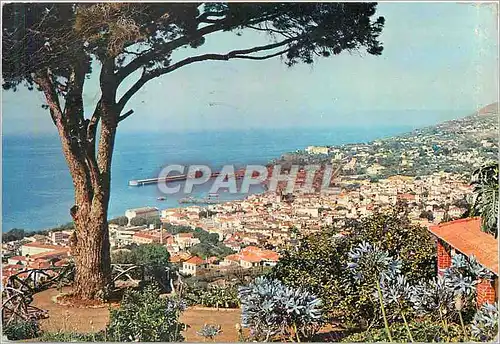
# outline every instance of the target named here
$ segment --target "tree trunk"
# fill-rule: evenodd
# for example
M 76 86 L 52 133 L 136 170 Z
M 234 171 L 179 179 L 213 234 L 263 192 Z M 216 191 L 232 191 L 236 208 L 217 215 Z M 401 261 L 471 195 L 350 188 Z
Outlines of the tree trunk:
M 74 258 L 76 269 L 74 288 L 73 293 L 83 299 L 100 299 L 104 297 L 104 292 L 110 281 L 110 245 L 106 210 L 102 207 L 96 211 L 87 212 L 88 204 L 80 208 L 75 217 L 75 224 L 76 230 L 72 244 L 72 254 Z
M 103 107 L 99 110 L 102 121 L 97 160 L 93 160 L 95 146 L 89 146 L 91 151 L 87 156 L 86 183 L 81 184 L 74 181 L 76 205 L 72 209 L 71 213 L 76 229 L 72 242 L 72 254 L 75 260 L 76 270 L 74 293 L 83 299 L 96 299 L 105 297 L 105 292 L 111 281 L 110 248 L 108 225 L 107 220 L 111 178 L 111 162 L 117 123 L 113 109 Z M 90 185 L 90 192 L 84 187 Z
M 60 104 L 54 81 L 49 70 L 36 74 L 34 79 L 45 95 L 52 119 L 60 136 L 62 148 L 73 182 L 75 193 L 75 205 L 69 210 L 75 225 L 75 231 L 70 240 L 71 253 L 74 258 L 76 269 L 74 288 L 75 295 L 83 299 L 95 299 L 103 297 L 111 278 L 109 233 L 107 220 L 111 178 L 111 163 L 117 126 L 121 109 L 115 102 L 117 85 L 113 77 L 113 59 L 109 59 L 102 67 L 100 83 L 102 95 L 90 119 L 85 119 L 83 111 L 83 85 L 85 78 L 85 71 L 76 64 L 68 80 L 68 90 L 64 96 L 65 103 L 64 111 Z M 101 125 L 96 155 L 96 134 L 99 121 Z

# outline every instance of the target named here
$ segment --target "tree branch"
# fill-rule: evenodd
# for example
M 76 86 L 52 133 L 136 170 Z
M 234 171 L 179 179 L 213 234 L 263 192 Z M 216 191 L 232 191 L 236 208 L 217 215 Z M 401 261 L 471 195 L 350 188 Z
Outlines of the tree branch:
M 160 56 L 165 55 L 181 46 L 189 44 L 193 37 L 199 38 L 215 32 L 226 30 L 243 25 L 251 25 L 258 24 L 265 21 L 271 20 L 279 16 L 281 13 L 265 13 L 260 17 L 238 23 L 231 23 L 229 18 L 221 19 L 211 25 L 206 26 L 197 30 L 196 34 L 191 36 L 183 36 L 164 44 L 161 48 L 153 50 L 140 56 L 139 56 L 120 69 L 117 73 L 117 81 L 120 83 L 131 74 L 149 62 Z M 202 13 L 198 18 L 203 17 Z
M 65 125 L 62 118 L 62 110 L 60 104 L 59 98 L 56 91 L 53 83 L 47 70 L 44 74 L 39 74 L 34 76 L 33 80 L 38 84 L 40 88 L 43 92 L 46 98 L 47 104 L 49 108 L 52 120 L 57 127 Z
M 275 53 L 262 56 L 241 55 L 237 55 L 231 58 L 243 59 L 256 60 L 263 60 L 278 56 L 282 55 L 286 53 L 292 49 L 288 48 L 283 50 L 282 50 Z
M 118 122 L 120 122 L 124 120 L 128 117 L 134 113 L 134 111 L 132 110 L 127 111 L 125 114 L 124 114 L 120 116 L 119 115 Z
M 152 51 L 136 58 L 123 67 L 118 71 L 117 76 L 118 82 L 124 81 L 123 80 L 138 69 L 145 65 L 149 62 L 153 60 L 158 56 L 164 55 L 169 52 L 175 49 L 184 45 L 188 44 L 192 38 L 187 36 L 183 36 L 179 38 L 164 44 L 161 49 L 152 50 Z M 223 29 L 223 25 L 219 24 L 210 25 L 203 28 L 199 29 L 197 33 L 199 37 L 203 36 L 207 34 L 215 32 Z
M 75 143 L 72 137 L 70 121 L 66 117 L 68 113 L 64 114 L 61 108 L 54 84 L 48 70 L 44 72 L 36 74 L 33 78 L 45 95 L 52 119 L 58 131 L 62 146 L 63 152 L 67 162 L 75 187 L 75 199 L 77 204 L 81 204 L 90 200 L 93 193 L 91 187 L 88 183 L 85 158 L 81 153 L 81 147 Z
M 250 25 L 246 25 L 246 27 L 257 31 L 267 32 L 279 34 L 287 38 L 292 38 L 292 36 L 286 32 L 284 31 L 274 29 L 270 28 L 266 25 L 266 28 L 262 28 L 257 26 Z
M 97 126 L 100 119 L 101 109 L 101 101 L 99 100 L 95 108 L 88 125 L 87 130 L 87 138 L 90 143 L 94 142 L 95 140 L 97 130 Z
M 263 56 L 253 56 L 249 55 L 257 52 L 271 50 L 283 46 L 299 39 L 301 37 L 296 37 L 294 38 L 287 39 L 280 42 L 259 46 L 247 49 L 238 50 L 234 50 L 225 54 L 204 54 L 187 58 L 169 66 L 162 68 L 158 68 L 150 72 L 145 74 L 133 85 L 125 93 L 118 102 L 118 108 L 122 109 L 134 94 L 145 84 L 152 79 L 171 72 L 186 65 L 207 60 L 213 60 L 226 61 L 232 59 L 239 59 L 262 60 L 267 59 L 284 54 L 290 50 L 290 48 L 285 49 L 278 52 Z

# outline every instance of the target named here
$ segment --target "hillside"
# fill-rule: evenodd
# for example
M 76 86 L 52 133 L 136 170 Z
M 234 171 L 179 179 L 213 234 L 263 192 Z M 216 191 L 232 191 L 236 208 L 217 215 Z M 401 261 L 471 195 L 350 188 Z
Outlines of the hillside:
M 434 126 L 418 129 L 402 135 L 390 138 L 377 140 L 367 143 L 341 145 L 329 147 L 329 155 L 312 154 L 302 151 L 295 153 L 288 154 L 280 159 L 298 163 L 333 163 L 348 160 L 352 162 L 343 168 L 343 175 L 351 175 L 355 178 L 381 178 L 398 174 L 412 176 L 427 175 L 441 171 L 463 174 L 468 177 L 472 171 L 480 166 L 498 160 L 499 121 L 498 110 L 498 103 L 493 103 L 479 110 L 475 114 L 459 119 L 447 121 Z
M 477 113 L 479 115 L 498 114 L 499 112 L 499 103 L 497 102 L 490 104 L 478 110 Z

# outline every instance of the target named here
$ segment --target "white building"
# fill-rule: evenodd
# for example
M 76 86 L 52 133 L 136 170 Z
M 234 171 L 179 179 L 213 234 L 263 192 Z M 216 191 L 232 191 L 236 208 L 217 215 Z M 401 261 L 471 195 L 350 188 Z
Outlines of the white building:
M 61 247 L 59 246 L 40 244 L 41 243 L 31 242 L 33 243 L 28 243 L 21 246 L 21 255 L 24 256 L 28 255 L 31 256 L 42 253 L 45 253 L 55 251 L 61 249 Z
M 155 207 L 144 207 L 140 208 L 130 209 L 126 210 L 125 215 L 128 219 L 128 223 L 130 226 L 130 222 L 133 218 L 138 217 L 158 217 L 159 215 L 159 209 Z
M 49 237 L 52 243 L 52 244 L 56 245 L 68 243 L 70 236 L 71 235 L 73 231 L 53 231 L 49 233 Z
M 312 154 L 323 154 L 327 155 L 329 153 L 329 149 L 328 147 L 318 146 L 308 146 L 305 150 L 307 153 Z

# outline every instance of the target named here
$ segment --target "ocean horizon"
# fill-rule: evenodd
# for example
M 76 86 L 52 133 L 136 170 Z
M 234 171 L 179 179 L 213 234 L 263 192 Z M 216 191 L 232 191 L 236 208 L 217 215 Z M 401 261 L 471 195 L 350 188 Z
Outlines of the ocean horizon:
M 241 166 L 249 164 L 265 164 L 285 153 L 303 149 L 310 145 L 336 145 L 366 142 L 405 133 L 417 128 L 409 125 L 400 126 L 317 128 L 298 128 L 203 131 L 176 133 L 175 132 L 125 133 L 118 131 L 113 159 L 111 194 L 109 210 L 109 219 L 124 215 L 126 209 L 147 206 L 153 206 L 162 209 L 180 207 L 178 200 L 186 194 L 167 195 L 167 199 L 163 201 L 157 199 L 161 194 L 156 185 L 132 187 L 127 184 L 129 180 L 157 177 L 160 170 L 167 164 L 206 164 L 214 170 L 226 164 Z M 69 208 L 74 204 L 73 188 L 68 169 L 61 150 L 58 135 L 41 135 L 34 137 L 15 135 L 3 135 L 2 222 L 2 232 L 8 231 L 13 228 L 22 228 L 28 231 L 50 228 L 70 222 Z M 243 199 L 246 195 L 220 192 L 220 200 Z M 199 197 L 207 194 L 209 186 L 196 189 L 192 196 Z M 249 193 L 263 192 L 262 187 L 254 187 Z

